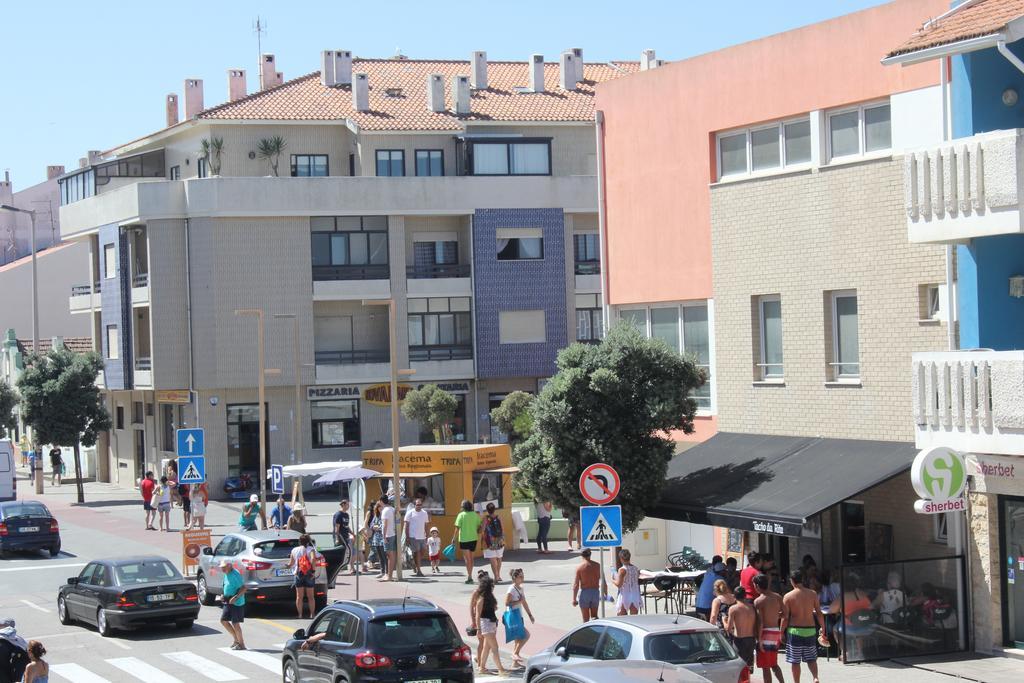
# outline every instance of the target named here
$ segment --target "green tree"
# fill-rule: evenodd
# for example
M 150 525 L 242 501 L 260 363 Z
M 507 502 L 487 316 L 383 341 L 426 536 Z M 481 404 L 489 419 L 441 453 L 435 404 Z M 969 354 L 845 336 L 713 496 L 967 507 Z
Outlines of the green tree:
M 4 380 L 0 380 L 0 431 L 6 430 L 12 433 L 18 424 L 13 412 L 19 401 L 18 393 Z
M 257 147 L 257 153 L 259 157 L 268 161 L 272 172 L 275 177 L 279 176 L 278 169 L 279 159 L 281 155 L 285 150 L 287 146 L 285 139 L 282 136 L 276 135 L 269 138 L 264 138 L 259 141 Z
M 441 389 L 434 384 L 427 384 L 418 389 L 412 390 L 407 393 L 402 405 L 402 412 L 406 418 L 430 429 L 434 436 L 435 443 L 440 444 L 451 443 L 452 437 L 451 424 L 455 417 L 458 405 L 457 399 L 451 394 Z
M 541 495 L 550 499 L 557 507 L 568 509 L 587 504 L 579 494 L 578 481 L 585 466 L 602 461 L 617 469 L 623 485 L 615 504 L 622 505 L 624 530 L 633 531 L 646 514 L 646 509 L 659 499 L 675 444 L 667 435 L 672 429 L 692 433 L 696 404 L 689 394 L 707 380 L 692 358 L 670 349 L 663 341 L 646 339 L 631 325 L 621 324 L 614 327 L 600 345 L 574 344 L 558 353 L 557 372 L 530 407 L 534 427 L 528 439 L 513 452 L 522 477 Z
M 24 420 L 34 431 L 36 442 L 74 448 L 78 503 L 84 502 L 81 467 L 79 463 L 80 445 L 92 446 L 96 443 L 99 433 L 111 429 L 111 420 L 103 405 L 96 379 L 103 366 L 100 358 L 96 353 L 78 354 L 60 346 L 43 355 L 30 354 L 26 360 L 26 369 L 17 383 L 21 394 Z
M 532 430 L 532 417 L 530 409 L 536 397 L 532 394 L 522 391 L 515 391 L 508 394 L 499 406 L 490 412 L 491 423 L 508 436 L 510 444 L 514 448 L 529 436 Z

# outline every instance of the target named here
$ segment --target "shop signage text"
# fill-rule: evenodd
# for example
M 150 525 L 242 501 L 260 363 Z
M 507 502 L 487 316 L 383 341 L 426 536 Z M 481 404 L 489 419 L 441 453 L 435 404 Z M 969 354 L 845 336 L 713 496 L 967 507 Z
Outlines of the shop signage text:
M 943 446 L 919 452 L 911 465 L 911 481 L 914 489 L 921 498 L 914 503 L 914 510 L 921 514 L 935 514 L 965 510 L 965 503 L 961 497 L 967 482 L 967 470 L 963 454 Z
M 469 393 L 469 382 L 436 382 L 435 385 L 442 390 L 451 393 Z M 416 389 L 421 389 L 427 385 L 423 384 L 419 384 Z
M 359 398 L 360 394 L 359 386 L 333 385 L 327 386 L 311 386 L 307 388 L 307 399 L 312 400 L 336 398 Z
M 766 533 L 780 535 L 785 535 L 785 529 L 782 524 L 770 521 L 762 521 L 754 520 L 752 524 L 753 531 L 761 533 Z
M 363 398 L 368 404 L 379 406 L 391 406 L 391 388 L 390 384 L 377 384 L 366 388 L 363 392 Z M 413 389 L 412 385 L 403 384 L 399 384 L 397 388 L 398 392 L 398 401 L 400 405 L 403 402 L 407 393 Z
M 156 402 L 160 403 L 183 404 L 187 404 L 191 402 L 191 392 L 186 389 L 184 390 L 158 390 L 154 392 Z
M 1024 459 L 1014 456 L 1005 456 L 982 454 L 968 454 L 967 459 L 968 474 L 972 477 L 972 490 L 983 493 L 987 493 L 1019 496 L 1024 494 Z
M 935 502 L 928 500 L 919 500 L 914 503 L 915 511 L 921 514 L 939 514 L 949 512 L 966 511 L 966 501 L 963 497 L 941 502 Z

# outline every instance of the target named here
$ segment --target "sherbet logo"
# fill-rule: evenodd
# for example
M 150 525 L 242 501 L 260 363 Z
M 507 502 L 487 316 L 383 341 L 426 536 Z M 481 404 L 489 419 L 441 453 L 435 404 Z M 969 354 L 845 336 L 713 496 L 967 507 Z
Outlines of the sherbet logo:
M 916 501 L 915 510 L 927 514 L 965 509 L 960 499 L 966 484 L 966 470 L 964 457 L 956 451 L 943 447 L 922 451 L 916 456 L 911 468 L 912 485 L 922 500 Z

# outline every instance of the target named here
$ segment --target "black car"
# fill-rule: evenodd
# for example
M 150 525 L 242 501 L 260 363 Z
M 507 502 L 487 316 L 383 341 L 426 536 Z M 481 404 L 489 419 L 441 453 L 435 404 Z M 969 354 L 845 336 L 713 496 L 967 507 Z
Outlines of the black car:
M 51 557 L 57 556 L 61 548 L 61 542 L 58 523 L 44 504 L 36 501 L 15 501 L 0 502 L 0 556 L 9 551 L 20 550 L 48 550 Z
M 137 556 L 91 561 L 77 577 L 69 578 L 66 584 L 60 587 L 57 599 L 58 615 L 62 624 L 82 621 L 96 625 L 100 635 L 109 636 L 116 629 L 125 629 L 149 624 L 173 622 L 180 628 L 189 628 L 198 616 L 200 607 L 195 586 L 183 577 L 171 561 L 159 556 Z
M 463 641 L 448 613 L 433 603 L 419 598 L 364 600 L 362 601 L 338 601 L 328 606 L 315 617 L 308 631 L 299 628 L 285 646 L 283 654 L 283 680 L 287 683 L 314 681 L 329 683 L 397 682 L 436 683 L 473 683 L 472 651 Z M 312 640 L 309 649 L 300 649 L 307 639 Z

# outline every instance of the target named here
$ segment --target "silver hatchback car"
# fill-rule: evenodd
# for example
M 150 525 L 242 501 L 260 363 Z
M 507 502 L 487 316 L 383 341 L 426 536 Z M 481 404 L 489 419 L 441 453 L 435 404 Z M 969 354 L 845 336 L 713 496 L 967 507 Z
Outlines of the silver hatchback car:
M 547 649 L 529 658 L 526 666 L 525 681 L 531 683 L 542 673 L 572 664 L 602 660 L 653 660 L 665 662 L 697 674 L 714 683 L 736 683 L 744 679 L 746 667 L 720 629 L 707 622 L 692 617 L 669 615 L 634 615 L 595 620 L 577 627 Z
M 298 546 L 300 534 L 294 531 L 282 530 L 244 531 L 227 534 L 213 549 L 206 548 L 200 556 L 197 571 L 197 589 L 200 601 L 205 605 L 213 605 L 217 595 L 222 595 L 223 577 L 219 565 L 222 560 L 228 560 L 242 575 L 247 588 L 246 605 L 276 602 L 295 602 L 293 570 L 288 567 L 291 550 Z M 314 593 L 317 613 L 326 605 L 328 580 L 326 562 L 322 560 L 316 568 Z
M 641 683 L 645 682 L 656 683 L 709 683 L 708 679 L 684 669 L 678 669 L 664 662 L 625 660 L 618 661 L 603 661 L 570 665 L 541 675 L 534 679 L 534 683 Z

